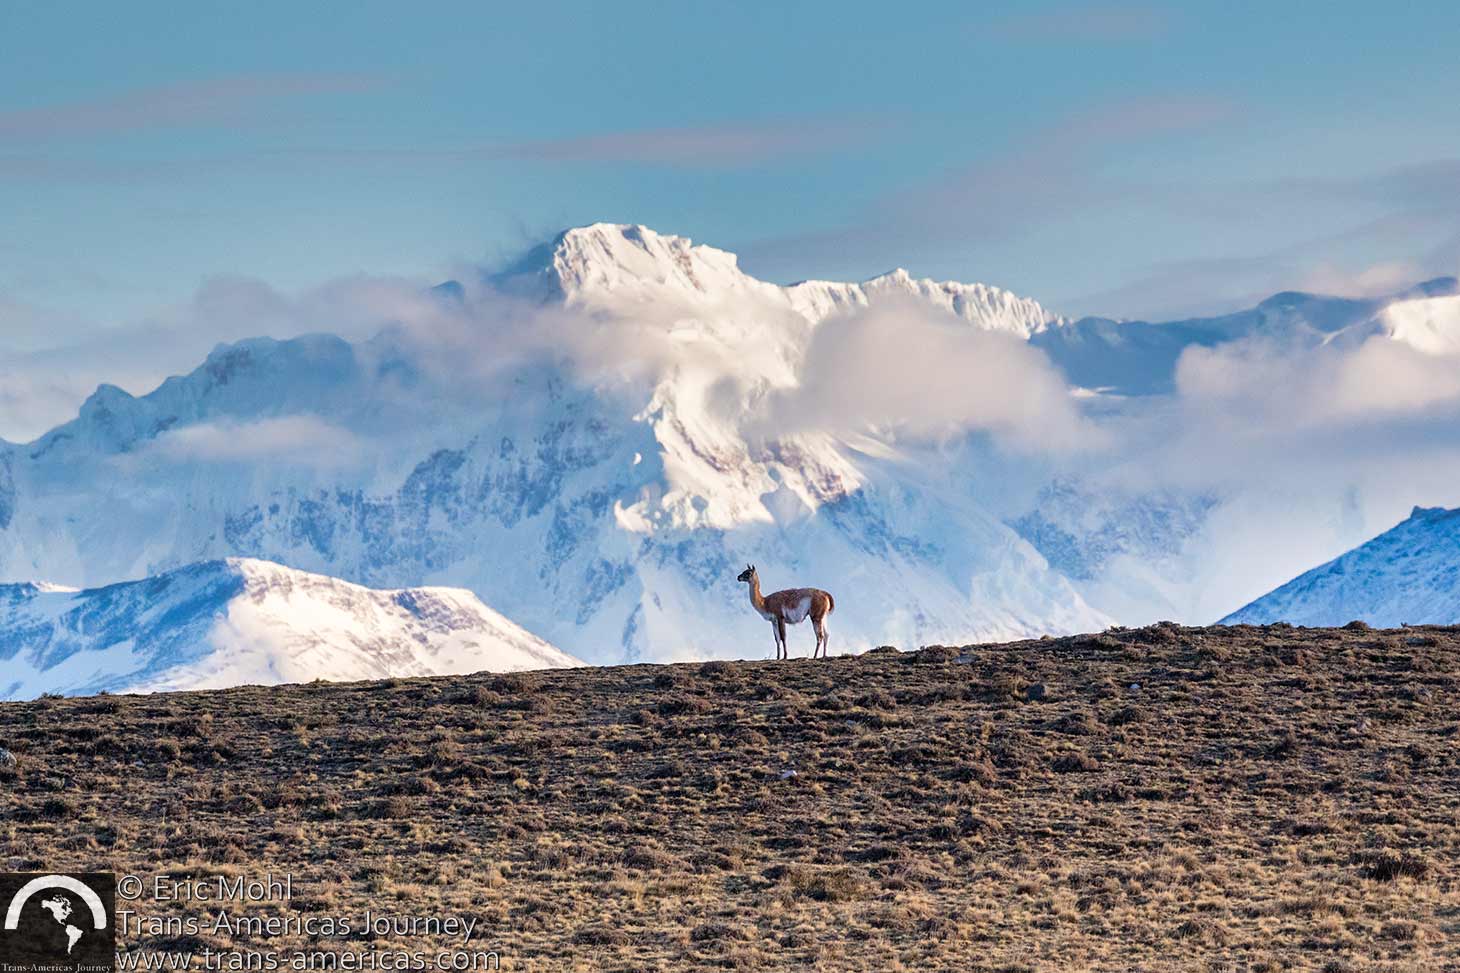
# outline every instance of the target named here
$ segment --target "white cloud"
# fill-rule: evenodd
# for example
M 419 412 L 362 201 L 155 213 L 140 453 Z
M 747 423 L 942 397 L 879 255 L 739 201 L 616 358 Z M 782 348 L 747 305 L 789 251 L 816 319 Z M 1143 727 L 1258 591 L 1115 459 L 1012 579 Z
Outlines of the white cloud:
M 1338 498 L 1354 490 L 1374 504 L 1382 520 L 1414 503 L 1460 503 L 1460 477 L 1460 354 L 1428 354 L 1382 335 L 1355 345 L 1292 346 L 1259 339 L 1186 349 L 1177 365 L 1175 395 L 1169 398 L 1135 398 L 1120 405 L 1102 422 L 1113 448 L 1088 468 L 1096 477 L 1135 488 L 1166 486 L 1227 496 L 1265 492 Z
M 128 133 L 172 126 L 236 123 L 264 104 L 287 104 L 309 96 L 363 92 L 379 85 L 379 79 L 355 75 L 301 74 L 255 74 L 180 82 L 65 103 L 0 110 L 0 137 L 12 143 L 18 140 Z
M 1299 347 L 1267 340 L 1244 340 L 1210 348 L 1190 347 L 1178 362 L 1174 396 L 1127 400 L 1102 422 L 1114 447 L 1085 461 L 1083 469 L 1094 482 L 1137 494 L 1169 488 L 1213 498 L 1218 503 L 1201 532 L 1188 540 L 1181 556 L 1193 600 L 1172 609 L 1186 619 L 1208 622 L 1391 527 L 1415 506 L 1460 506 L 1460 354 L 1430 354 L 1389 337 L 1376 336 L 1359 343 Z
M 241 423 L 224 421 L 198 423 L 169 430 L 156 438 L 148 447 L 148 451 L 174 461 L 247 464 L 260 462 L 325 469 L 349 466 L 359 461 L 364 451 L 362 442 L 351 432 L 315 416 L 293 415 Z
M 0 363 L 0 438 L 16 441 L 30 441 L 64 420 L 75 415 L 78 406 L 97 383 L 74 377 L 62 371 L 42 373 L 26 368 L 23 362 Z
M 1065 382 L 1041 351 L 1012 336 L 975 329 L 954 317 L 922 305 L 889 303 L 829 319 L 816 328 L 799 371 L 799 386 L 772 395 L 764 424 L 766 433 L 820 430 L 848 436 L 874 429 L 922 438 L 942 438 L 971 430 L 988 431 L 1010 446 L 1030 451 L 1083 449 L 1099 443 L 1098 429 L 1081 418 Z
M 1183 352 L 1176 369 L 1176 389 L 1189 416 L 1199 422 L 1217 414 L 1247 423 L 1250 431 L 1296 432 L 1343 423 L 1366 425 L 1402 417 L 1423 418 L 1434 409 L 1460 404 L 1460 359 L 1447 355 L 1428 354 L 1384 336 L 1374 336 L 1355 348 L 1327 345 L 1314 349 L 1291 349 L 1266 341 L 1245 341 L 1210 348 L 1192 347 Z
M 82 402 L 102 383 L 114 384 L 137 396 L 149 392 L 168 376 L 193 371 L 216 344 L 258 335 L 286 339 L 313 332 L 329 332 L 351 339 L 365 338 L 393 323 L 441 313 L 422 281 L 364 276 L 333 281 L 292 296 L 253 278 L 217 277 L 206 280 L 188 301 L 162 309 L 142 320 L 112 327 L 84 326 L 64 315 L 14 302 L 0 304 L 0 439 L 28 441 L 75 417 Z
M 801 119 L 794 121 L 766 121 L 668 129 L 611 132 L 497 145 L 462 152 L 489 158 L 514 158 L 553 162 L 631 163 L 682 166 L 726 167 L 755 164 L 788 156 L 830 152 L 872 141 L 886 125 L 863 118 L 854 119 Z
M 1427 271 L 1415 261 L 1382 261 L 1382 262 L 1351 268 L 1328 262 L 1320 262 L 1303 270 L 1291 287 L 1296 290 L 1344 297 L 1363 298 L 1384 296 L 1396 293 L 1424 278 Z

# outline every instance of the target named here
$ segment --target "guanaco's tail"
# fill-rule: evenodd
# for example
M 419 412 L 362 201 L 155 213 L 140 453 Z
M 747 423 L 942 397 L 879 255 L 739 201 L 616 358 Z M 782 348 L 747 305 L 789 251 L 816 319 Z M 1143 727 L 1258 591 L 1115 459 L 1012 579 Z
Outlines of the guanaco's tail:
M 828 613 L 835 611 L 835 603 L 834 596 L 829 592 L 827 592 L 828 603 Z

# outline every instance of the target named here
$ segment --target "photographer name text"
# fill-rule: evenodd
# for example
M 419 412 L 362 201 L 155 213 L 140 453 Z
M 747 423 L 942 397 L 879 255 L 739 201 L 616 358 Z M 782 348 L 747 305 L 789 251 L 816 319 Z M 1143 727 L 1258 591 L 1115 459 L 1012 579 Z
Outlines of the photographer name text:
M 293 876 L 289 874 L 278 875 L 267 873 L 258 877 L 217 875 L 202 877 L 153 876 L 148 880 L 136 875 L 125 875 L 118 878 L 118 896 L 127 901 L 178 902 L 221 902 L 244 903 L 287 902 L 293 894 Z

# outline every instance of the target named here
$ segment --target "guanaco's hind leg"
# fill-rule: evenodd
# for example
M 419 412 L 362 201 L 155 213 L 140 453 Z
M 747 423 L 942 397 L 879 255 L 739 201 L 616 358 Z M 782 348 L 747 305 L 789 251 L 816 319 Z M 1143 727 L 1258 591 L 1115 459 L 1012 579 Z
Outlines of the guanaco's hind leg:
M 778 617 L 775 621 L 775 628 L 777 645 L 778 649 L 777 654 L 777 659 L 789 659 L 789 654 L 787 644 L 786 628 L 784 619 Z
M 814 659 L 818 650 L 822 658 L 826 658 L 828 638 L 828 633 L 825 624 L 825 618 L 823 616 L 812 619 L 816 637 L 816 648 L 813 652 Z

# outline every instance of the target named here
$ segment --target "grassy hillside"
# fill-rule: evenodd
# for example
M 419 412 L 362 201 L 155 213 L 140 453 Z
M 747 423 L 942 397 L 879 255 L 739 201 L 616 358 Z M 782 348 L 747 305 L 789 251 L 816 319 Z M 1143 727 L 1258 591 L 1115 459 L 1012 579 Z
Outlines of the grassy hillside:
M 1460 629 L 1155 628 L 1081 637 L 821 660 L 652 666 L 0 704 L 0 742 L 17 760 L 0 771 L 0 863 L 11 869 L 107 868 L 142 875 L 292 873 L 293 900 L 234 910 L 292 914 L 394 912 L 471 914 L 499 942 L 504 970 L 848 969 L 915 970 L 1442 970 L 1460 962 Z M 129 936 L 130 948 L 176 950 L 235 942 L 219 934 Z M 342 944 L 358 951 L 421 940 L 357 935 Z M 197 905 L 148 903 L 150 914 L 186 913 Z M 305 941 L 287 932 L 269 946 Z

